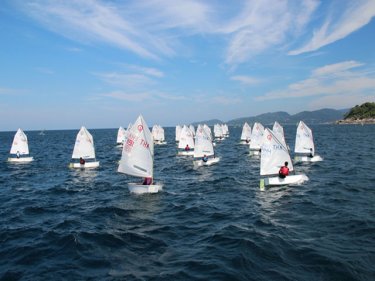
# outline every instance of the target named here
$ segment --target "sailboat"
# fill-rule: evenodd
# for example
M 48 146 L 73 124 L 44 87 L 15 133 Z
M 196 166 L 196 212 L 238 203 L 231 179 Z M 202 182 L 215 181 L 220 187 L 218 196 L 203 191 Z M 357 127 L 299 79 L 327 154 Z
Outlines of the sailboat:
M 99 167 L 99 161 L 96 161 L 95 151 L 93 137 L 86 128 L 82 126 L 76 137 L 75 145 L 73 150 L 72 159 L 80 159 L 80 162 L 74 162 L 69 165 L 72 168 L 94 168 Z
M 261 155 L 260 154 L 261 146 L 263 141 L 264 129 L 263 125 L 261 123 L 255 122 L 253 126 L 253 128 L 251 136 L 251 141 L 249 146 L 250 152 L 250 156 L 256 155 L 257 156 Z
M 182 128 L 180 125 L 177 125 L 175 131 L 175 141 L 178 142 L 179 142 L 180 138 L 180 136 Z
M 163 145 L 167 144 L 166 140 L 165 142 L 165 138 L 164 129 L 159 125 L 154 125 L 151 132 L 153 137 L 154 144 Z
M 137 177 L 145 178 L 151 180 L 147 184 L 137 183 L 128 183 L 129 192 L 138 194 L 149 193 L 156 193 L 162 189 L 162 185 L 153 183 L 153 173 L 154 151 L 154 147 L 152 135 L 142 115 L 140 115 L 135 122 L 128 133 L 128 137 L 127 142 L 123 145 L 122 156 L 118 168 L 118 172 Z
M 178 142 L 178 147 L 179 151 L 178 151 L 177 155 L 182 156 L 193 156 L 194 154 L 194 141 L 193 134 L 190 129 L 190 128 L 185 125 L 184 125 L 181 130 L 179 144 Z
M 272 130 L 266 128 L 264 134 L 261 151 L 260 170 L 260 176 L 267 176 L 260 180 L 260 187 L 262 190 L 266 186 L 294 185 L 302 183 L 308 180 L 307 176 L 303 174 L 297 175 L 289 175 L 284 178 L 280 178 L 278 174 L 280 167 L 284 165 L 285 162 L 288 162 L 289 166 L 289 171 L 291 172 L 294 170 L 292 162 L 287 148 L 281 140 L 274 134 Z
M 220 141 L 224 139 L 224 137 L 223 128 L 221 124 L 215 124 L 214 127 L 214 134 L 215 140 Z
M 13 157 L 9 157 L 8 160 L 10 162 L 20 162 L 24 163 L 33 161 L 33 157 L 28 156 L 29 154 L 28 140 L 26 135 L 23 131 L 23 130 L 19 128 L 16 133 L 14 137 L 10 152 L 10 154 L 14 156 Z
M 116 140 L 117 146 L 122 147 L 126 139 L 126 131 L 121 125 L 118 130 L 117 137 L 117 142 Z
M 302 121 L 300 121 L 297 128 L 295 143 L 295 156 L 294 161 L 297 162 L 316 162 L 321 161 L 324 159 L 320 156 L 315 154 L 315 147 L 313 139 L 313 135 L 311 129 Z
M 251 139 L 251 128 L 246 121 L 245 124 L 244 123 L 240 139 L 240 144 L 249 144 Z
M 200 124 L 197 129 L 195 138 L 194 159 L 193 164 L 195 168 L 202 166 L 209 166 L 219 162 L 221 158 L 215 156 L 213 145 L 210 136 L 209 137 L 203 127 Z

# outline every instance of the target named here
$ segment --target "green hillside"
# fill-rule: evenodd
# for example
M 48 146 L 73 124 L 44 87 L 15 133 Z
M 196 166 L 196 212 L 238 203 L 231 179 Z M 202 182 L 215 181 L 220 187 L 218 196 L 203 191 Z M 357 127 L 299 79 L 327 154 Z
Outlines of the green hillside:
M 345 120 L 350 119 L 360 119 L 375 118 L 375 103 L 371 102 L 367 102 L 359 106 L 360 105 L 357 105 L 350 110 L 345 116 Z

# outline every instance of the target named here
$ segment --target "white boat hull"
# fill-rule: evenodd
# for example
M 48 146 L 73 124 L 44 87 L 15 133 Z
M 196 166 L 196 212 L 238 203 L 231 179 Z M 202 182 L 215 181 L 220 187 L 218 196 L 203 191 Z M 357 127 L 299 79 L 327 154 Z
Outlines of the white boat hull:
M 85 164 L 75 163 L 70 163 L 69 167 L 72 168 L 78 168 L 82 169 L 87 168 L 95 168 L 99 167 L 99 161 L 94 161 L 96 162 L 86 162 Z
M 192 150 L 188 151 L 178 151 L 177 155 L 180 156 L 194 156 L 194 151 Z
M 287 176 L 284 178 L 276 177 L 272 177 L 261 179 L 260 184 L 260 188 L 262 189 L 265 187 L 279 186 L 288 185 L 298 185 L 303 183 L 304 182 L 309 180 L 309 179 L 306 175 L 302 174 L 300 175 L 291 175 Z
M 197 160 L 193 161 L 194 168 L 195 167 L 208 166 L 210 166 L 219 162 L 220 160 L 220 158 L 219 157 L 215 157 L 215 158 L 208 159 L 205 163 L 203 160 Z
M 130 193 L 138 194 L 153 193 L 157 193 L 162 190 L 162 185 L 160 184 L 145 185 L 136 183 L 129 183 L 128 186 Z
M 154 144 L 157 145 L 165 145 L 168 143 L 164 141 L 155 141 Z
M 260 150 L 250 150 L 249 152 L 250 156 L 260 156 L 261 152 Z
M 294 159 L 295 162 L 316 162 L 323 161 L 323 158 L 321 156 L 317 155 L 313 156 L 315 157 L 303 156 L 295 156 Z
M 26 163 L 31 162 L 33 161 L 33 157 L 22 157 L 18 158 L 8 158 L 8 162 L 22 163 Z

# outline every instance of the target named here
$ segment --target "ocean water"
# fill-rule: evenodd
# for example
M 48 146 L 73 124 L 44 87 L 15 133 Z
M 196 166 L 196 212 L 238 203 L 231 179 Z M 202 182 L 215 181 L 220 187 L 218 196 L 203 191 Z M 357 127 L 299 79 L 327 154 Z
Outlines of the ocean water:
M 29 164 L 6 163 L 14 132 L 0 132 L 0 280 L 375 280 L 375 126 L 333 125 L 312 126 L 317 153 L 324 158 L 324 162 L 295 166 L 295 171 L 306 173 L 311 180 L 300 186 L 271 188 L 264 191 L 259 191 L 259 159 L 249 158 L 247 146 L 238 144 L 242 128 L 229 127 L 231 137 L 216 145 L 216 153 L 221 159 L 218 165 L 193 170 L 192 158 L 177 157 L 174 139 L 174 128 L 165 128 L 168 145 L 155 147 L 155 179 L 164 184 L 163 193 L 138 196 L 129 194 L 127 184 L 135 179 L 116 172 L 121 150 L 115 147 L 117 129 L 90 130 L 94 138 L 100 168 L 95 170 L 73 170 L 68 168 L 77 130 L 57 131 L 46 131 L 44 137 L 35 131 L 27 132 L 31 154 L 36 160 Z M 286 140 L 293 150 L 296 126 L 284 126 Z

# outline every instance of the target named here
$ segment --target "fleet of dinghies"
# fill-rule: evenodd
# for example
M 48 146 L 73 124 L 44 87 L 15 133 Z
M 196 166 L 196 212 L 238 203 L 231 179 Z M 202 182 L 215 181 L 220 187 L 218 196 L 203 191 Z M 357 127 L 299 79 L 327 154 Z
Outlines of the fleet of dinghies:
M 259 122 L 255 122 L 252 129 L 248 123 L 243 124 L 240 143 L 249 145 L 249 155 L 260 155 L 260 189 L 271 186 L 290 185 L 300 185 L 309 179 L 305 174 L 295 174 L 293 165 L 290 155 L 290 150 L 285 139 L 283 127 L 276 121 L 273 125 L 272 129 L 266 128 Z M 132 126 L 131 122 L 126 130 L 120 126 L 117 135 L 117 144 L 122 146 L 122 153 L 118 168 L 118 172 L 137 177 L 143 178 L 143 182 L 127 184 L 130 192 L 139 194 L 148 193 L 156 193 L 162 190 L 163 184 L 154 182 L 153 166 L 154 162 L 154 144 L 166 144 L 164 130 L 160 125 L 154 125 L 151 132 L 141 114 Z M 175 131 L 175 138 L 178 150 L 177 155 L 193 156 L 193 165 L 195 169 L 204 166 L 210 166 L 219 162 L 220 158 L 215 155 L 213 139 L 222 140 L 229 136 L 229 130 L 227 124 L 214 124 L 214 138 L 210 126 L 198 124 L 196 131 L 193 125 L 177 125 Z M 82 169 L 99 167 L 99 163 L 96 159 L 93 136 L 83 125 L 77 134 L 72 155 L 73 162 L 68 166 Z M 312 131 L 304 122 L 300 121 L 297 127 L 294 152 L 295 156 L 294 162 L 316 162 L 324 159 L 315 153 L 315 148 Z M 24 163 L 33 161 L 33 157 L 29 156 L 28 138 L 22 129 L 18 129 L 13 140 L 8 161 Z M 288 164 L 290 174 L 284 177 L 279 176 L 279 170 L 284 164 Z

